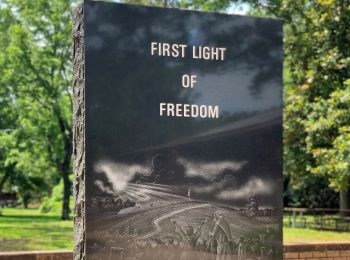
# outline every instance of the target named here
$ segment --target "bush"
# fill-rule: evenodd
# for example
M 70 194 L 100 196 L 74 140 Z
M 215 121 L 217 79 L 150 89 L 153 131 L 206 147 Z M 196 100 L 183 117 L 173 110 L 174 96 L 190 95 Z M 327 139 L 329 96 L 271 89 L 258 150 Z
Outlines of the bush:
M 53 188 L 51 196 L 49 196 L 45 197 L 40 207 L 40 211 L 43 213 L 48 213 L 56 215 L 60 215 L 62 212 L 63 192 L 64 187 L 61 179 L 58 184 Z M 70 208 L 72 208 L 74 204 L 73 196 L 71 196 L 70 199 Z
M 284 203 L 284 207 L 292 207 L 315 208 L 339 208 L 339 193 L 335 192 L 334 189 L 330 188 L 327 179 L 324 177 L 311 174 L 306 175 L 297 183 L 290 183 L 287 177 L 285 180 Z

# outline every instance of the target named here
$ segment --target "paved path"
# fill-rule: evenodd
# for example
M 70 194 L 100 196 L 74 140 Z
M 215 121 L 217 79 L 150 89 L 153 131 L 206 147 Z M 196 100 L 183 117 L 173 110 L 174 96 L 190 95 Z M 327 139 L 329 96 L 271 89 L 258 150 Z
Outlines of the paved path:
M 154 230 L 140 238 L 142 239 L 146 239 L 151 237 L 157 234 L 161 231 L 161 226 L 160 228 L 159 224 L 161 221 L 177 214 L 188 210 L 206 207 L 213 206 L 210 204 L 199 204 L 201 205 L 196 205 L 184 208 L 177 210 L 171 212 L 154 219 L 153 221 L 153 225 L 155 228 Z

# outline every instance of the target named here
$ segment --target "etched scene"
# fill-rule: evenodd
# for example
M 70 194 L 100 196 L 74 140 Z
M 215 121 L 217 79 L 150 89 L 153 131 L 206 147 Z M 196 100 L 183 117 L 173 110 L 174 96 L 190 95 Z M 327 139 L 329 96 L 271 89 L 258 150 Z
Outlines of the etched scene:
M 278 182 L 268 177 L 252 175 L 246 178 L 240 176 L 245 168 L 249 169 L 248 161 L 222 161 L 210 162 L 192 161 L 179 157 L 174 152 L 154 154 L 145 164 L 119 163 L 107 161 L 100 161 L 95 164 L 94 195 L 90 197 L 90 220 L 87 224 L 95 230 L 88 237 L 88 251 L 94 256 L 90 259 L 151 259 L 279 259 L 281 254 L 280 216 L 272 198 L 279 191 Z

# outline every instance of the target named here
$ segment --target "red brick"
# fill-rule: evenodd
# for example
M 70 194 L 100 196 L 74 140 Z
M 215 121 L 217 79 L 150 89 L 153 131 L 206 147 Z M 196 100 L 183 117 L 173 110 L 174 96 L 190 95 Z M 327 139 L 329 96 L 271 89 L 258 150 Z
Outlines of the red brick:
M 327 256 L 330 257 L 336 257 L 340 256 L 339 251 L 327 251 Z
M 302 258 L 312 258 L 313 257 L 313 253 L 311 252 L 301 252 L 300 254 L 299 252 L 299 257 Z
M 326 252 L 316 251 L 314 252 L 313 253 L 313 257 L 321 258 L 322 257 L 326 257 L 327 256 Z
M 298 259 L 299 258 L 299 254 L 297 253 L 289 252 L 284 254 L 284 259 Z

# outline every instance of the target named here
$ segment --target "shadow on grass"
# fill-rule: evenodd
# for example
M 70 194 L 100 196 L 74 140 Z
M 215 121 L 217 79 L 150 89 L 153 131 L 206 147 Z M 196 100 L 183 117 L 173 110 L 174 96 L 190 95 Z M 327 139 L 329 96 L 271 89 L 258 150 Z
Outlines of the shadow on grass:
M 0 239 L 0 250 L 1 252 L 12 251 L 21 251 L 30 250 L 30 247 L 28 247 L 29 241 L 29 239 Z

